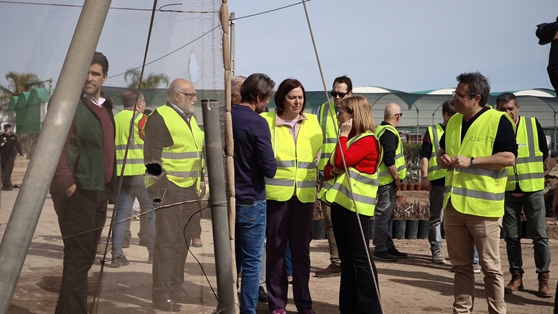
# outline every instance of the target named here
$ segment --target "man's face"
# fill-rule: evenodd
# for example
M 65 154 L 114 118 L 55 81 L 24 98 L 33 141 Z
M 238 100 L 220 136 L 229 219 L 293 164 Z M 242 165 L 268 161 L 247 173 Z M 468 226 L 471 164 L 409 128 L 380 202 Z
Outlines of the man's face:
M 101 65 L 97 64 L 92 64 L 89 69 L 84 86 L 83 91 L 84 94 L 92 97 L 99 98 L 102 85 L 103 85 L 107 78 L 107 75 L 103 74 L 103 70 Z
M 141 94 L 138 95 L 138 100 L 136 104 L 136 110 L 141 113 L 143 113 L 146 108 L 146 104 L 144 96 Z
M 331 93 L 335 103 L 335 106 L 338 110 L 339 108 L 338 102 L 342 99 L 348 97 L 352 95 L 352 92 L 348 92 L 348 88 L 347 84 L 343 83 L 335 83 L 333 86 L 332 92 Z
M 455 107 L 456 112 L 458 112 L 462 114 L 466 114 L 470 112 L 478 103 L 480 99 L 480 95 L 471 96 L 469 92 L 469 88 L 468 84 L 464 83 L 459 83 L 454 93 L 453 99 Z
M 257 104 L 256 103 L 255 111 L 256 113 L 260 113 L 264 112 L 265 109 L 269 102 L 270 97 L 262 101 L 261 101 L 259 96 L 258 95 L 258 100 L 259 100 Z
M 519 111 L 520 107 L 518 104 L 517 107 L 514 100 L 511 100 L 507 102 L 499 102 L 497 105 L 497 109 L 502 112 L 506 112 L 512 119 L 514 121 L 516 121 L 519 115 Z
M 12 133 L 12 129 L 10 126 L 9 128 L 5 128 L 4 131 L 6 134 L 11 135 Z
M 175 99 L 177 100 L 176 105 L 183 110 L 186 114 L 190 114 L 194 112 L 194 104 L 197 100 L 196 91 L 191 83 L 186 83 L 181 85 L 179 89 L 175 95 Z

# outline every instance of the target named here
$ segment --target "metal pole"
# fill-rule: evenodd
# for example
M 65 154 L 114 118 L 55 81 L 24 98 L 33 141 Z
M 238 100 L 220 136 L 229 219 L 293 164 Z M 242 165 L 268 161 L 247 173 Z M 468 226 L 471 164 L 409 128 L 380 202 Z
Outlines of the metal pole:
M 30 244 L 37 225 L 54 172 L 74 115 L 91 61 L 96 47 L 112 0 L 86 0 L 79 19 L 63 66 L 58 80 L 58 84 L 50 103 L 50 107 L 37 143 L 36 150 L 31 160 L 13 209 L 0 246 L 0 292 L 0 313 L 7 313 Z
M 235 73 L 235 13 L 231 11 L 230 16 L 230 51 L 231 71 L 231 77 L 234 77 Z
M 229 238 L 229 232 L 227 206 L 225 187 L 225 177 L 222 158 L 223 153 L 220 130 L 219 113 L 219 106 L 217 101 L 211 100 L 202 100 L 202 109 L 205 137 L 205 147 L 207 159 L 207 167 L 209 178 L 210 195 L 209 204 L 211 208 L 216 272 L 217 277 L 218 301 L 217 313 L 231 314 L 235 314 L 234 291 L 233 287 L 230 283 L 233 281 L 232 274 L 232 261 Z

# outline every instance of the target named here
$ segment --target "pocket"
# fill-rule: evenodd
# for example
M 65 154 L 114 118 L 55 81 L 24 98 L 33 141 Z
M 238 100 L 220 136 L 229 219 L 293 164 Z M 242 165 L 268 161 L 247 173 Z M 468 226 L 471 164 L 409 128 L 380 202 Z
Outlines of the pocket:
M 260 215 L 259 211 L 260 207 L 255 204 L 251 205 L 237 205 L 236 207 L 237 223 L 239 224 L 246 225 L 250 225 L 254 224 L 257 220 L 258 215 Z

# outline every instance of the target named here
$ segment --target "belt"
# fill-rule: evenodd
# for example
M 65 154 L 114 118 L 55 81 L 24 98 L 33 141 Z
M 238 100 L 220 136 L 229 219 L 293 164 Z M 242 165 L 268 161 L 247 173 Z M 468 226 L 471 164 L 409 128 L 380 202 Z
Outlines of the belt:
M 247 199 L 245 200 L 239 200 L 237 203 L 241 205 L 253 205 L 255 201 L 254 199 Z

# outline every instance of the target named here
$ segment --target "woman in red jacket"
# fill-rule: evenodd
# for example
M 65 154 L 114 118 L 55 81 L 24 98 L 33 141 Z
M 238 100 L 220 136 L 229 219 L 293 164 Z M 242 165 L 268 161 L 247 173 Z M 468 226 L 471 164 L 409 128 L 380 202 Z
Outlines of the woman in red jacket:
M 323 171 L 328 181 L 319 197 L 331 205 L 332 224 L 341 263 L 341 278 L 339 300 L 340 313 L 382 313 L 377 286 L 377 271 L 368 251 L 370 235 L 369 230 L 370 219 L 374 214 L 378 184 L 377 179 L 377 169 L 381 159 L 381 150 L 379 142 L 374 134 L 375 127 L 369 102 L 363 96 L 353 96 L 340 100 L 338 117 L 340 125 L 340 138 L 334 153 Z

